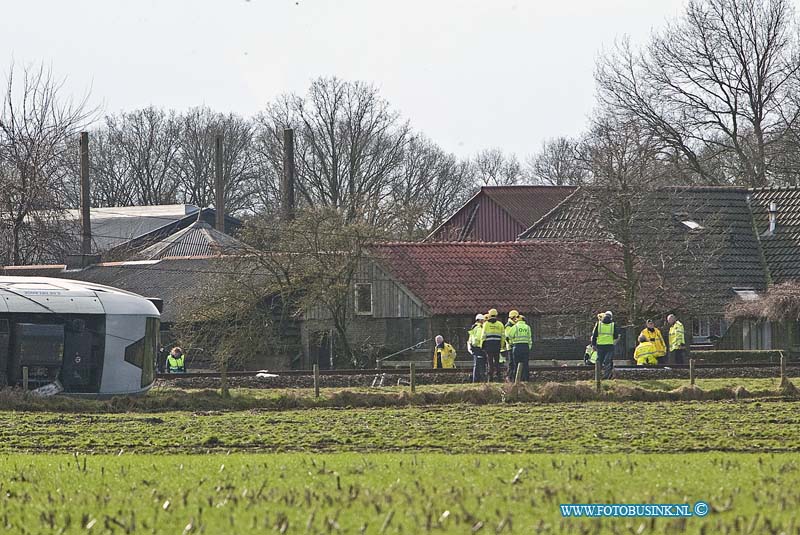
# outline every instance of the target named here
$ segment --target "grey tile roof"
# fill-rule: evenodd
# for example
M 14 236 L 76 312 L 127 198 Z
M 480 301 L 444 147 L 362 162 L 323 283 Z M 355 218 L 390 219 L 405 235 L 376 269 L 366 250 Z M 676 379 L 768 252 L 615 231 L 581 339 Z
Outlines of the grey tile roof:
M 733 287 L 747 287 L 761 290 L 765 288 L 767 279 L 748 201 L 748 190 L 742 188 L 722 187 L 676 187 L 661 189 L 654 193 L 652 204 L 645 202 L 635 214 L 633 228 L 639 242 L 661 243 L 662 250 L 670 249 L 670 258 L 691 270 L 696 268 L 686 286 L 687 300 L 703 294 L 707 302 L 720 306 L 733 297 Z M 571 240 L 602 239 L 612 237 L 614 233 L 609 230 L 609 220 L 601 189 L 583 188 L 541 219 L 521 235 L 519 239 L 552 239 Z M 682 221 L 700 225 L 703 229 L 693 230 Z M 698 232 L 709 238 L 696 238 Z
M 769 188 L 753 190 L 751 204 L 756 227 L 764 253 L 765 260 L 769 268 L 772 281 L 778 283 L 793 280 L 800 280 L 800 188 Z M 777 222 L 776 229 L 773 234 L 769 235 L 769 205 L 772 201 L 776 204 Z

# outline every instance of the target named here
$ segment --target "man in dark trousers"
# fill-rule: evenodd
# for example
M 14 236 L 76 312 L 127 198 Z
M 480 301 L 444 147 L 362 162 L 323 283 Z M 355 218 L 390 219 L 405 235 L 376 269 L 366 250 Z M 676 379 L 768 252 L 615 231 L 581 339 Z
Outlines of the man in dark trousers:
M 499 361 L 500 353 L 502 347 L 505 341 L 505 327 L 503 323 L 498 320 L 498 311 L 493 308 L 488 313 L 482 329 L 481 344 L 482 348 L 486 355 L 488 366 L 488 380 L 502 381 L 502 372 Z
M 597 323 L 592 333 L 591 343 L 593 347 L 597 352 L 597 360 L 603 370 L 603 379 L 609 379 L 613 378 L 613 361 L 615 344 L 619 337 L 621 332 L 613 320 L 613 315 L 611 311 L 606 311 L 602 320 Z

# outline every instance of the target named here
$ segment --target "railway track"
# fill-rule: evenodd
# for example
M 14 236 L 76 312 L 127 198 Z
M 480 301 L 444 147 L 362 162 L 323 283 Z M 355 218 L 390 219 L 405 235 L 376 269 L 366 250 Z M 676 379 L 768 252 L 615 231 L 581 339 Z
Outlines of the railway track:
M 371 376 L 385 374 L 395 376 L 408 375 L 408 368 L 375 368 L 373 369 L 347 369 L 319 370 L 320 377 Z M 715 370 L 742 370 L 772 368 L 778 369 L 781 364 L 766 362 L 750 363 L 699 363 L 694 365 L 696 370 L 708 369 Z M 256 370 L 248 371 L 229 371 L 227 375 L 231 378 L 244 377 L 254 377 L 260 373 L 265 373 L 279 377 L 313 377 L 313 370 L 284 370 L 278 371 Z M 532 374 L 539 372 L 548 372 L 593 373 L 593 366 L 571 365 L 563 366 L 532 366 L 530 370 Z M 657 370 L 671 371 L 688 370 L 689 364 L 676 364 L 644 367 L 629 365 L 614 367 L 618 371 L 632 371 L 643 372 Z M 177 374 L 157 374 L 157 379 L 168 380 L 198 378 L 220 379 L 221 373 L 213 372 L 192 372 Z M 428 375 L 445 377 L 466 374 L 472 371 L 468 368 L 446 369 L 435 369 L 417 368 L 416 373 Z M 788 362 L 787 368 L 800 368 L 800 362 Z

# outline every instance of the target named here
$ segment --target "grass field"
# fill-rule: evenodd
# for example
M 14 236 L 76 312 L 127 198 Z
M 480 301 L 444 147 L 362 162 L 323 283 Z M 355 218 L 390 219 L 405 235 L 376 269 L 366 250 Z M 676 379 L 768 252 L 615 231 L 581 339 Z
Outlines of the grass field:
M 800 464 L 795 454 L 768 454 L 606 455 L 396 454 L 324 454 L 296 453 L 269 455 L 125 455 L 121 456 L 5 455 L 0 470 L 4 496 L 0 501 L 0 525 L 10 533 L 239 533 L 625 533 L 795 533 L 796 504 L 800 501 Z M 560 503 L 693 503 L 699 499 L 711 504 L 709 516 L 677 519 L 589 519 L 561 518 Z
M 526 452 L 533 453 L 738 451 L 743 452 L 800 452 L 800 402 L 747 400 L 710 402 L 599 402 L 543 404 L 513 404 L 478 406 L 466 404 L 429 407 L 335 409 L 326 408 L 277 411 L 212 411 L 111 414 L 85 414 L 37 412 L 0 412 L 0 452 L 96 452 L 199 453 L 210 451 L 282 452 L 293 451 L 329 452 L 438 451 L 457 453 L 490 452 Z
M 763 397 L 704 401 L 658 401 L 514 402 L 510 392 L 499 387 L 431 386 L 408 398 L 401 388 L 324 391 L 319 404 L 308 391 L 238 390 L 227 400 L 212 392 L 162 389 L 138 401 L 37 400 L 11 393 L 0 395 L 0 403 L 30 410 L 0 410 L 0 526 L 10 533 L 469 533 L 798 533 L 796 506 L 800 501 L 800 399 L 778 395 L 777 379 L 712 379 L 698 384 L 707 393 L 742 387 Z M 560 503 L 692 503 L 702 499 L 713 507 L 708 517 L 676 519 L 562 519 Z M 641 383 L 605 382 L 605 396 L 640 394 Z M 687 381 L 671 380 L 645 384 L 649 392 L 673 392 Z M 539 385 L 521 395 L 541 399 L 548 387 Z M 387 406 L 359 407 L 377 400 Z

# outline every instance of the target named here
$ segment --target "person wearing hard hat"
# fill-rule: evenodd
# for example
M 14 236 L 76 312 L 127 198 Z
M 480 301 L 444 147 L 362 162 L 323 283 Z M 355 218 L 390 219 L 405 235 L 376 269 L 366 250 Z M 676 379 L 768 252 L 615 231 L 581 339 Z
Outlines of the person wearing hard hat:
M 529 381 L 529 367 L 530 351 L 532 348 L 532 331 L 530 327 L 526 322 L 524 316 L 518 314 L 513 325 L 507 335 L 510 344 L 512 348 L 512 355 L 511 366 L 513 370 L 509 372 L 509 378 L 513 381 L 516 377 L 518 366 L 522 366 L 520 381 Z
M 505 343 L 501 350 L 500 358 L 501 366 L 507 367 L 507 377 L 511 380 L 515 372 L 513 361 L 512 346 L 509 340 L 509 333 L 516 321 L 519 315 L 518 310 L 510 310 L 507 321 L 505 324 Z
M 485 381 L 486 365 L 486 355 L 482 348 L 482 334 L 484 319 L 484 315 L 480 313 L 476 315 L 474 323 L 468 332 L 468 339 L 467 346 L 468 352 L 473 356 L 473 362 L 472 383 Z
M 443 336 L 437 335 L 435 338 L 436 345 L 434 349 L 433 362 L 433 368 L 455 368 L 456 350 L 451 344 L 445 342 Z
M 597 362 L 599 362 L 603 370 L 603 375 L 604 379 L 609 379 L 613 378 L 613 361 L 615 345 L 620 336 L 620 330 L 613 320 L 613 315 L 611 311 L 606 311 L 602 320 L 597 323 L 593 331 L 591 340 L 593 348 L 597 351 Z
M 482 348 L 485 352 L 488 365 L 488 379 L 500 381 L 502 377 L 499 361 L 500 352 L 505 342 L 505 328 L 502 322 L 498 321 L 498 311 L 493 308 L 488 311 L 486 320 L 483 325 L 481 340 L 481 344 Z

